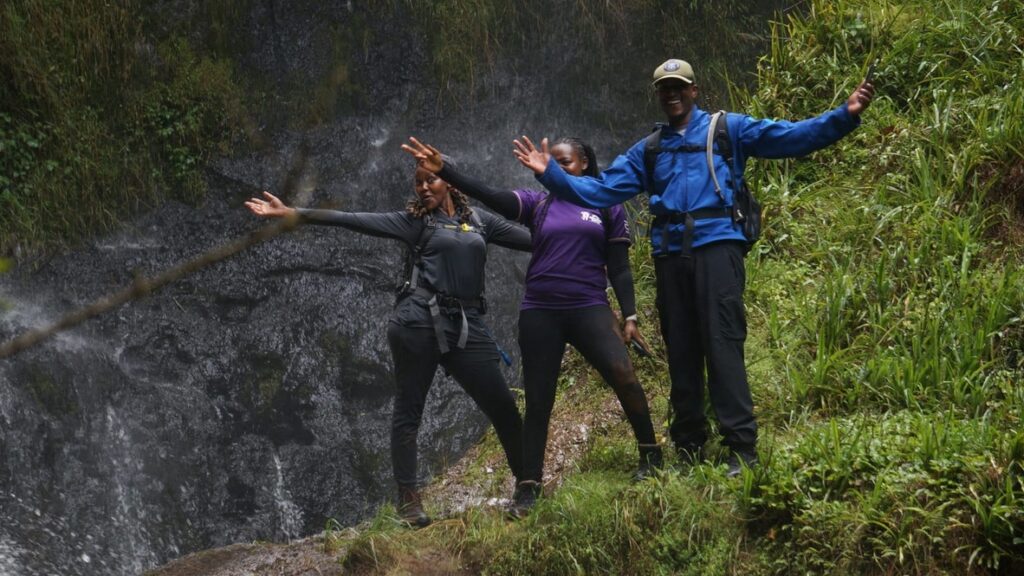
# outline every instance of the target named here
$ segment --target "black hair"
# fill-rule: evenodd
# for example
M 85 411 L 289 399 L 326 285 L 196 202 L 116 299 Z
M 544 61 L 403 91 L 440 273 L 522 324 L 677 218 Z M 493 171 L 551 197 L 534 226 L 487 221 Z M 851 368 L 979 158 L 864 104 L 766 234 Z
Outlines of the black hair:
M 587 166 L 582 175 L 596 177 L 600 173 L 595 153 L 592 147 L 579 138 L 575 137 L 561 137 L 551 147 L 563 144 L 569 145 L 580 158 L 585 158 L 587 162 Z
M 455 207 L 460 223 L 468 224 L 471 219 L 472 210 L 467 196 L 456 188 L 451 186 L 449 193 Z M 422 203 L 422 199 L 417 195 L 417 197 L 409 201 L 406 206 L 406 212 L 417 218 L 422 218 L 427 212 Z M 442 154 L 442 161 L 446 167 L 453 170 L 457 170 L 458 166 L 457 162 L 448 156 Z

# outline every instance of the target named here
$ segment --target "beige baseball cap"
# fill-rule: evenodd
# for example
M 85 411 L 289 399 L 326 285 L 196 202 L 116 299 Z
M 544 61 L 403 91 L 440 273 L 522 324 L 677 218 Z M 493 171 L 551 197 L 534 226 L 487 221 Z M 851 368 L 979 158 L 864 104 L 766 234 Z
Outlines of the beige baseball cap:
M 669 59 L 656 68 L 653 74 L 652 86 L 656 86 L 661 81 L 667 79 L 676 79 L 681 80 L 688 84 L 693 84 L 695 81 L 693 70 L 690 64 L 685 61 L 677 59 Z

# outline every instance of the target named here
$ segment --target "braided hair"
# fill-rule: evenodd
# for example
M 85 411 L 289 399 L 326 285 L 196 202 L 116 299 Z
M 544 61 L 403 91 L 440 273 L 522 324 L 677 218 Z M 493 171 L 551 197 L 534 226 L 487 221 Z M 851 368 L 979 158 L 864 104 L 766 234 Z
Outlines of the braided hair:
M 569 145 L 580 158 L 585 158 L 587 162 L 587 168 L 583 171 L 583 175 L 597 177 L 599 174 L 598 164 L 595 153 L 592 147 L 579 138 L 575 137 L 561 137 L 551 147 L 563 144 Z
M 472 210 L 467 196 L 456 188 L 452 187 L 449 190 L 449 195 L 452 200 L 455 207 L 456 214 L 460 223 L 467 224 L 471 221 Z M 406 212 L 415 218 L 420 219 L 424 217 L 428 211 L 424 205 L 421 198 L 419 196 L 409 201 L 406 206 Z M 456 162 L 446 155 L 442 155 L 442 159 L 445 165 L 454 170 L 458 168 Z

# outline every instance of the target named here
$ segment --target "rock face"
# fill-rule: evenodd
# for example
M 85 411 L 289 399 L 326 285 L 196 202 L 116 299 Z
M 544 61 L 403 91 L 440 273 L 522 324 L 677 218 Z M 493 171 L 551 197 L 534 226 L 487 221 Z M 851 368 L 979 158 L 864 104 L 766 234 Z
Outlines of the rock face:
M 371 513 L 392 491 L 388 433 L 394 388 L 385 330 L 405 252 L 398 243 L 333 228 L 306 227 L 268 241 L 0 363 L 0 574 L 136 574 L 186 553 L 236 542 L 292 539 L 322 530 L 327 517 L 351 524 Z M 7 340 L 130 284 L 135 275 L 151 275 L 248 233 L 262 224 L 242 210 L 242 201 L 264 189 L 279 191 L 297 178 L 301 184 L 287 202 L 357 211 L 399 210 L 412 193 L 412 163 L 397 147 L 409 135 L 420 136 L 461 160 L 465 170 L 508 188 L 533 184 L 509 153 L 511 139 L 521 134 L 581 136 L 595 144 L 603 164 L 638 138 L 659 115 L 643 105 L 647 74 L 665 57 L 625 38 L 605 55 L 601 71 L 621 66 L 622 76 L 593 78 L 581 91 L 580 62 L 595 58 L 575 36 L 523 30 L 524 53 L 497 53 L 477 77 L 475 97 L 459 101 L 438 81 L 427 23 L 413 18 L 407 3 L 250 1 L 234 6 L 233 31 L 238 71 L 261 95 L 253 123 L 254 143 L 214 163 L 208 172 L 209 192 L 201 206 L 165 204 L 125 224 L 124 230 L 44 261 L 28 262 L 0 278 L 0 339 Z M 486 420 L 454 382 L 438 374 L 420 433 L 420 472 L 425 479 L 459 457 L 485 429 Z M 499 343 L 517 360 L 515 321 L 527 256 L 493 248 L 488 265 L 489 322 Z M 153 2 L 151 20 L 201 33 L 205 2 Z M 518 364 L 505 372 L 509 381 L 517 384 Z

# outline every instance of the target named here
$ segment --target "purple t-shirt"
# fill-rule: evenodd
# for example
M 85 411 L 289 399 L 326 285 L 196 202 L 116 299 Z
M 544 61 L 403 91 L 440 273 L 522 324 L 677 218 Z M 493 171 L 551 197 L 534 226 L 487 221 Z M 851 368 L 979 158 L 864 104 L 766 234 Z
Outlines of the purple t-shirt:
M 607 260 L 607 243 L 612 242 L 631 242 L 625 210 L 620 204 L 609 209 L 611 224 L 606 226 L 602 219 L 601 210 L 582 207 L 538 191 L 530 190 L 515 190 L 520 202 L 519 222 L 529 227 L 532 232 L 533 253 L 527 272 L 522 309 L 572 309 L 598 305 L 608 305 L 606 264 Z M 536 225 L 545 202 L 551 202 L 539 230 Z

